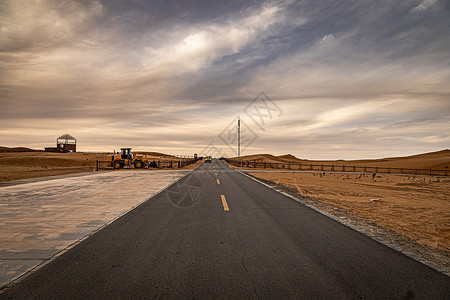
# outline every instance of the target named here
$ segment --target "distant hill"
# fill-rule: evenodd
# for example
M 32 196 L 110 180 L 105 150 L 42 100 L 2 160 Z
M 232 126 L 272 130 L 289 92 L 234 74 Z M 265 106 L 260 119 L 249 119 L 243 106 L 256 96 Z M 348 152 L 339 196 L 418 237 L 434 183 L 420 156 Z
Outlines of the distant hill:
M 372 160 L 368 160 L 348 161 L 350 163 L 356 162 L 359 163 L 364 163 L 368 165 L 375 165 L 383 167 L 386 166 L 402 168 L 403 167 L 408 168 L 429 169 L 427 168 L 435 169 L 439 169 L 450 168 L 450 150 L 448 149 L 438 151 L 402 157 L 395 157 L 379 159 Z
M 169 158 L 173 159 L 177 158 L 173 155 L 170 155 L 162 153 L 156 152 L 155 152 L 137 151 L 132 153 L 147 155 L 147 156 L 158 157 Z
M 252 155 L 242 156 L 236 159 L 244 160 L 255 161 L 272 161 L 274 162 L 281 161 L 279 158 L 273 155 L 269 154 L 254 154 L 256 155 Z
M 239 158 L 234 158 L 236 159 L 261 162 L 276 163 L 278 162 L 283 163 L 296 163 L 319 164 L 330 165 L 369 166 L 400 168 L 436 169 L 450 169 L 450 149 L 445 149 L 439 151 L 402 157 L 396 157 L 376 159 L 358 160 L 330 160 L 324 161 L 300 159 L 290 154 L 276 156 L 269 154 L 259 154 L 243 156 Z
M 239 159 L 253 161 L 277 162 L 290 162 L 294 163 L 304 162 L 305 160 L 300 159 L 291 154 L 276 156 L 269 154 L 255 154 L 254 155 L 240 156 L 242 157 L 236 159 Z
M 298 162 L 305 161 L 298 158 L 291 154 L 287 154 L 285 155 L 277 156 L 278 159 L 284 162 Z
M 8 147 L 0 146 L 0 152 L 41 152 L 44 150 L 36 150 L 24 147 L 11 147 L 13 148 Z

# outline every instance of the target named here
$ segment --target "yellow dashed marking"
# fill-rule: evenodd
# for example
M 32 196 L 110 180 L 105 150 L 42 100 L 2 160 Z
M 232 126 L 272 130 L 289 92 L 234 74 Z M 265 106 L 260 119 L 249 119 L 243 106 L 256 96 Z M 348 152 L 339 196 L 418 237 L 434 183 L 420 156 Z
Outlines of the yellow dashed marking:
M 215 179 L 217 180 L 217 184 L 221 184 L 220 183 L 219 179 Z
M 222 204 L 223 204 L 224 211 L 229 211 L 229 209 L 228 205 L 226 201 L 226 199 L 224 195 L 221 195 Z

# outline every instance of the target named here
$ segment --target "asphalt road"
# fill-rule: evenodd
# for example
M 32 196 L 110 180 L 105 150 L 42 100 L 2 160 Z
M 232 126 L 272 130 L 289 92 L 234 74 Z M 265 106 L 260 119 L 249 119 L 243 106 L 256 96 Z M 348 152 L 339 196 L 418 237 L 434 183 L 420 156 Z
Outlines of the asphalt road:
M 266 187 L 229 168 L 217 160 L 210 164 L 204 164 L 185 178 L 117 220 L 1 294 L 0 299 L 123 299 L 178 298 L 235 298 L 356 299 L 450 299 L 450 278 L 349 228 Z

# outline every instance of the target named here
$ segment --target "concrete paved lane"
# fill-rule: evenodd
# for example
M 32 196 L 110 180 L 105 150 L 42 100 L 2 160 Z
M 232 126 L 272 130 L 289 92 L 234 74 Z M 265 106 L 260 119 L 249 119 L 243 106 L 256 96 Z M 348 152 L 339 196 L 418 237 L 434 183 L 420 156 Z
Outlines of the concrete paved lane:
M 186 172 L 172 171 L 146 171 L 137 171 L 103 172 L 72 176 L 65 176 L 26 180 L 16 182 L 7 182 L 0 186 L 0 288 L 11 280 L 47 260 L 74 242 L 90 233 L 133 207 L 180 178 Z
M 1 299 L 32 299 L 59 298 L 82 299 L 203 298 L 239 298 L 352 299 L 356 298 L 373 299 L 447 299 L 450 294 L 450 281 L 448 277 L 314 211 L 230 169 L 220 162 L 214 161 L 210 164 L 204 164 L 191 174 L 167 190 L 139 206 L 0 295 Z

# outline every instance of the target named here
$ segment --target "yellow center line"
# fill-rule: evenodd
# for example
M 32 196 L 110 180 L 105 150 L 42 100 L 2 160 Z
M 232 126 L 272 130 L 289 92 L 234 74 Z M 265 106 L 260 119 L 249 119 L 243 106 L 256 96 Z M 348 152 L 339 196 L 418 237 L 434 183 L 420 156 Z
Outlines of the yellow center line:
M 224 211 L 229 211 L 229 209 L 228 205 L 226 201 L 226 199 L 224 195 L 221 195 L 222 204 L 223 204 Z
M 217 173 L 213 173 L 215 174 L 216 177 L 217 175 Z
M 219 179 L 215 179 L 217 180 L 217 184 L 221 184 L 220 183 Z

